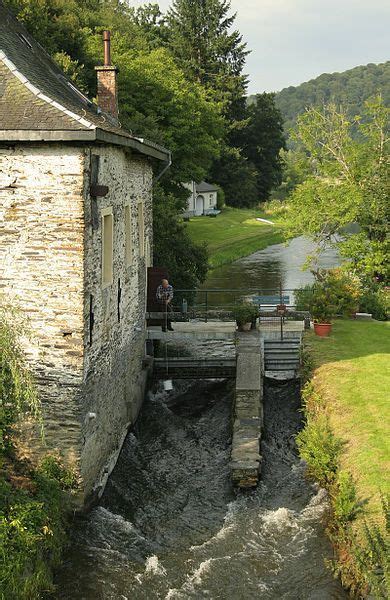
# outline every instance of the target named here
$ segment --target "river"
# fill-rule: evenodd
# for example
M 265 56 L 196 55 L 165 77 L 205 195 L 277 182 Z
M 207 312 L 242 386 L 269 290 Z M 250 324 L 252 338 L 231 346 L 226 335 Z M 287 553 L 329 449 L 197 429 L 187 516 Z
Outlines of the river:
M 325 492 L 306 480 L 303 465 L 297 454 L 294 438 L 301 425 L 299 387 L 293 383 L 265 384 L 265 429 L 262 444 L 263 460 L 261 482 L 256 490 L 243 492 L 233 489 L 229 475 L 233 391 L 231 383 L 218 381 L 175 383 L 174 391 L 169 393 L 156 389 L 148 395 L 135 428 L 127 437 L 100 504 L 86 516 L 75 518 L 70 548 L 57 578 L 58 600 L 141 600 L 206 598 L 214 600 L 286 599 L 297 600 L 336 600 L 348 597 L 324 564 L 332 555 L 331 548 L 322 528 L 329 505 Z M 272 264 L 272 256 L 280 257 L 287 249 L 277 246 L 242 260 L 228 267 L 233 276 L 240 277 L 238 287 L 243 287 L 255 278 L 254 286 L 273 286 L 284 272 L 283 286 L 294 287 L 300 276 L 297 272 L 293 278 L 278 257 Z M 221 355 L 232 350 L 219 344 L 210 351 Z M 267 281 L 258 278 L 267 263 Z M 229 271 L 222 267 L 223 274 L 212 273 L 213 282 Z M 309 279 L 304 274 L 299 283 Z M 258 254 L 269 258 L 258 260 Z M 285 260 L 294 260 L 288 253 Z M 243 265 L 247 265 L 245 279 Z

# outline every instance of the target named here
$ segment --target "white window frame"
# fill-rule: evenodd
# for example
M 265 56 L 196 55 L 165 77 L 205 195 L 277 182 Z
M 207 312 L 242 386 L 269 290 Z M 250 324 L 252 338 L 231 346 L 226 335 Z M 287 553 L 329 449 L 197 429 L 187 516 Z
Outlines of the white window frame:
M 102 274 L 101 278 L 102 284 L 102 289 L 105 289 L 113 284 L 113 272 L 114 268 L 113 264 L 114 260 L 114 219 L 112 206 L 101 210 L 101 229 L 102 233 L 101 246 L 101 262 Z M 105 218 L 111 215 L 111 246 L 110 269 L 109 271 L 110 277 L 106 277 L 106 262 L 107 258 L 106 253 L 106 249 L 108 253 L 106 246 L 106 241 L 105 237 L 106 231 L 106 223 Z
M 133 244 L 132 221 L 131 202 L 126 202 L 124 208 L 124 216 L 125 238 L 125 262 L 127 268 L 133 265 Z

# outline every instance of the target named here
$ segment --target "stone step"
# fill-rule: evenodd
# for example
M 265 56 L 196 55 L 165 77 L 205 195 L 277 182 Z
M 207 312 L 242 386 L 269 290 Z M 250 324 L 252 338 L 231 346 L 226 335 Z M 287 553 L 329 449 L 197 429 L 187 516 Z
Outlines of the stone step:
M 265 349 L 278 347 L 283 348 L 287 347 L 300 348 L 301 343 L 297 342 L 298 343 L 289 341 L 284 342 L 278 341 L 265 341 L 264 343 L 264 347 Z
M 290 371 L 290 370 L 294 371 L 298 369 L 299 368 L 299 364 L 291 363 L 285 363 L 287 364 L 279 363 L 271 363 L 267 365 L 266 364 L 265 370 L 268 371 Z
M 265 357 L 265 361 L 269 360 L 274 361 L 285 361 L 294 360 L 299 362 L 299 355 L 294 353 L 273 353 L 271 354 L 266 354 Z
M 299 365 L 300 363 L 300 361 L 294 358 L 284 359 L 271 359 L 273 358 L 267 359 L 266 357 L 265 362 L 265 364 L 266 366 L 270 364 L 295 364 Z

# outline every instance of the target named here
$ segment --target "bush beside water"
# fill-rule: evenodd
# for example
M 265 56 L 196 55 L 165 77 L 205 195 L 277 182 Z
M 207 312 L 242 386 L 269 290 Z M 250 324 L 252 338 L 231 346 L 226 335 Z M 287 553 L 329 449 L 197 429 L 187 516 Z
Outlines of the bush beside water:
M 35 469 L 29 463 L 17 461 L 15 449 L 16 441 L 14 427 L 24 414 L 39 420 L 40 407 L 34 385 L 18 340 L 20 336 L 27 333 L 17 312 L 3 305 L 0 309 L 0 520 L 0 600 L 20 600 L 40 598 L 42 593 L 53 591 L 52 569 L 59 563 L 63 546 L 66 542 L 68 496 L 64 491 L 76 487 L 76 480 L 73 473 L 64 467 L 58 456 L 46 456 Z
M 377 320 L 387 320 L 390 310 L 390 299 L 389 294 L 383 286 L 372 281 L 362 280 L 342 268 L 337 268 L 326 270 L 322 269 L 314 272 L 315 281 L 295 291 L 296 310 L 308 310 L 318 322 L 329 322 L 336 316 L 350 316 L 355 312 L 364 312 L 372 314 L 373 318 Z
M 389 498 L 382 497 L 384 528 L 375 523 L 370 523 L 363 519 L 364 503 L 358 497 L 355 485 L 350 474 L 340 468 L 340 460 L 343 449 L 343 442 L 335 436 L 330 426 L 326 411 L 326 403 L 320 392 L 316 390 L 313 381 L 306 381 L 302 391 L 303 405 L 306 421 L 305 428 L 297 435 L 297 445 L 301 456 L 306 462 L 308 475 L 328 490 L 331 508 L 327 531 L 335 549 L 336 557 L 331 566 L 335 574 L 340 577 L 344 587 L 350 591 L 352 598 L 375 598 L 384 600 L 390 597 L 390 554 L 389 550 L 390 518 Z M 306 374 L 313 368 L 309 358 L 304 352 L 304 363 L 308 362 Z M 359 516 L 363 525 L 358 528 L 353 526 Z

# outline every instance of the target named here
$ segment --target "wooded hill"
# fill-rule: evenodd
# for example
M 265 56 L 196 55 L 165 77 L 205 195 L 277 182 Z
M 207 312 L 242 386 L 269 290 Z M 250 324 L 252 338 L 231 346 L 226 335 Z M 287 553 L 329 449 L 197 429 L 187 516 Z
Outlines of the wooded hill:
M 370 97 L 380 92 L 386 106 L 390 105 L 390 60 L 384 63 L 361 66 L 339 73 L 325 73 L 316 78 L 302 84 L 296 87 L 290 86 L 277 93 L 275 97 L 275 103 L 284 117 L 286 134 L 294 126 L 298 115 L 304 112 L 306 107 L 322 105 L 333 101 L 337 104 L 342 105 L 348 115 L 353 116 L 362 113 L 365 101 Z M 250 96 L 249 104 L 254 97 Z

